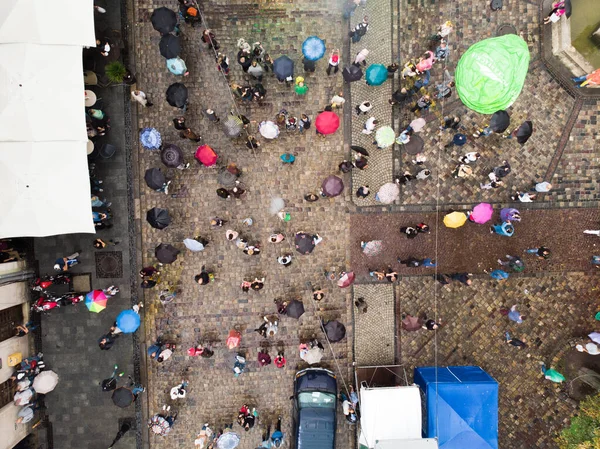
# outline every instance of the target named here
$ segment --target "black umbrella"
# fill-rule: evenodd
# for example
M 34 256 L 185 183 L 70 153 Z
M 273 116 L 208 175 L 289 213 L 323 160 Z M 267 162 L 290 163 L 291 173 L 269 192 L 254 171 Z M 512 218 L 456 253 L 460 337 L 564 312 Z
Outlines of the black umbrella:
M 365 156 L 369 156 L 369 152 L 364 148 L 359 146 L 352 146 L 349 148 L 354 151 Z
M 148 186 L 149 187 L 154 190 L 157 190 L 162 188 L 166 181 L 165 177 L 159 168 L 151 168 L 145 171 L 145 180 Z
M 132 404 L 135 398 L 131 390 L 125 387 L 120 387 L 113 391 L 112 397 L 113 403 L 119 407 L 123 408 L 127 407 Z
M 353 64 L 343 69 L 342 74 L 343 77 L 346 82 L 352 82 L 357 81 L 361 79 L 363 75 L 363 72 L 361 68 Z
M 184 156 L 182 150 L 178 146 L 171 144 L 166 144 L 161 151 L 161 160 L 166 167 L 175 168 L 182 164 L 184 160 Z
M 168 264 L 172 263 L 176 260 L 178 255 L 180 251 L 176 249 L 176 248 L 169 244 L 164 244 L 162 243 L 155 248 L 155 255 L 159 262 L 164 264 Z
M 421 152 L 424 147 L 424 141 L 420 136 L 413 134 L 410 138 L 409 142 L 404 145 L 404 149 L 406 153 L 411 155 L 415 155 Z
M 337 342 L 343 339 L 346 334 L 346 330 L 344 325 L 335 319 L 334 321 L 328 321 L 324 326 L 325 331 L 328 338 L 331 342 Z
M 184 107 L 187 101 L 188 96 L 188 92 L 187 88 L 184 84 L 180 83 L 174 83 L 168 87 L 166 94 L 166 98 L 168 103 L 172 106 L 180 108 Z
M 286 308 L 286 315 L 290 317 L 298 319 L 298 318 L 304 314 L 305 310 L 303 303 L 295 299 L 290 301 Z
M 282 81 L 288 77 L 293 76 L 294 62 L 288 57 L 284 55 L 276 59 L 273 64 L 273 72 L 278 80 Z
M 490 126 L 494 132 L 498 133 L 502 133 L 509 127 L 510 123 L 510 117 L 508 113 L 503 110 L 499 110 L 492 115 L 490 122 Z
M 311 253 L 314 249 L 315 245 L 314 243 L 314 239 L 313 235 L 302 232 L 298 232 L 295 236 L 295 246 L 298 252 L 302 254 L 307 254 Z
M 531 121 L 524 121 L 517 130 L 515 134 L 518 144 L 522 144 L 526 143 L 528 139 L 529 139 L 533 132 L 533 125 Z
M 175 58 L 180 54 L 181 50 L 180 39 L 172 34 L 167 34 L 162 36 L 159 45 L 161 55 L 167 59 Z
M 177 16 L 175 12 L 165 7 L 162 7 L 157 9 L 152 13 L 151 20 L 154 29 L 158 31 L 162 34 L 167 34 L 174 30 L 177 23 Z
M 171 219 L 168 211 L 169 210 L 155 207 L 147 211 L 147 220 L 149 224 L 153 227 L 157 229 L 163 229 L 167 227 L 171 223 Z
M 571 0 L 565 0 L 564 9 L 565 7 L 565 13 L 567 18 L 570 18 L 572 13 L 572 9 Z

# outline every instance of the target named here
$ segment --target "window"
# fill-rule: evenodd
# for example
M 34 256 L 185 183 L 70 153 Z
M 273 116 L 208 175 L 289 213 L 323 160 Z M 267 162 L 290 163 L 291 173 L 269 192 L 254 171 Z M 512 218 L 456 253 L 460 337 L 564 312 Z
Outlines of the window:
M 21 304 L 0 311 L 0 342 L 6 340 L 15 336 L 15 330 L 16 326 L 23 323 L 23 305 Z

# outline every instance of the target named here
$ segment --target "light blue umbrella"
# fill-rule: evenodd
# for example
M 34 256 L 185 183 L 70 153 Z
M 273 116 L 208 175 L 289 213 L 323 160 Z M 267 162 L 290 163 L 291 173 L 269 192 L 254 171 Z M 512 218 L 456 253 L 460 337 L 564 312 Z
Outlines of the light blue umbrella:
M 387 80 L 388 76 L 387 68 L 381 64 L 372 64 L 367 68 L 366 75 L 366 81 L 368 85 L 377 86 L 383 84 Z
M 183 240 L 183 242 L 186 247 L 187 248 L 193 252 L 197 252 L 202 251 L 206 248 L 205 247 L 204 245 L 198 241 L 194 239 L 187 238 Z
M 316 61 L 320 59 L 324 56 L 326 48 L 323 40 L 316 36 L 309 36 L 304 42 L 302 46 L 302 52 L 305 58 L 312 61 Z
M 217 441 L 217 445 L 218 449 L 234 449 L 238 446 L 240 442 L 240 438 L 238 434 L 234 432 L 230 431 L 224 433 L 219 437 Z
M 174 57 L 176 58 L 167 59 L 166 64 L 169 71 L 173 74 L 178 76 L 183 75 L 187 72 L 187 67 L 184 60 L 179 57 Z
M 140 142 L 144 148 L 151 150 L 156 150 L 160 149 L 162 142 L 161 136 L 159 132 L 154 128 L 143 128 L 140 132 Z
M 117 326 L 124 333 L 133 333 L 139 328 L 141 321 L 140 317 L 138 313 L 131 309 L 128 309 L 123 311 L 118 315 L 116 320 Z

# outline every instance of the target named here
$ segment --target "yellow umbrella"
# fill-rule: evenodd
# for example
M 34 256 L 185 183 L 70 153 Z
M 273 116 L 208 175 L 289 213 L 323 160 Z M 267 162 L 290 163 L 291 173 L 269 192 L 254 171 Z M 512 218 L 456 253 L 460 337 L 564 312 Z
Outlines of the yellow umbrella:
M 453 228 L 457 228 L 463 226 L 467 220 L 467 216 L 462 212 L 453 212 L 448 214 L 444 217 L 443 222 L 446 227 Z

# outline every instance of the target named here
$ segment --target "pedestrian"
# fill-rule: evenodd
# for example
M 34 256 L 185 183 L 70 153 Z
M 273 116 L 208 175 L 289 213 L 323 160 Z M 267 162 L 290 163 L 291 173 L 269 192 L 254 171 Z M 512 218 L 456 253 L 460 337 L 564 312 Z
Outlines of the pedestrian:
M 408 171 L 406 171 L 400 176 L 396 177 L 394 181 L 398 184 L 400 184 L 404 185 L 411 181 L 415 179 L 413 175 Z
M 428 330 L 437 330 L 442 324 L 442 318 L 438 318 L 437 323 L 435 320 L 431 319 L 425 319 L 424 324 L 423 322 L 422 328 Z
M 513 321 L 518 324 L 521 324 L 523 321 L 523 316 L 519 313 L 517 309 L 517 305 L 513 305 L 510 309 L 506 309 L 506 308 L 500 310 L 500 314 L 505 314 L 508 318 L 509 320 Z
M 93 241 L 93 246 L 98 249 L 103 249 L 107 246 L 109 245 L 114 246 L 118 245 L 121 241 L 111 239 L 106 241 L 98 238 Z
M 369 275 L 379 281 L 383 280 L 386 278 L 384 270 L 378 271 L 369 269 Z
M 410 142 L 410 138 L 413 134 L 413 130 L 409 128 L 405 129 L 395 140 L 397 144 L 406 144 Z
M 355 154 L 354 157 L 355 159 L 353 163 L 353 166 L 362 170 L 366 169 L 368 166 L 368 159 L 363 155 L 359 154 Z
M 458 281 L 464 284 L 464 285 L 471 286 L 472 284 L 471 273 L 455 273 L 457 274 L 450 275 L 450 279 Z
M 424 170 L 419 171 L 416 176 L 416 179 L 423 180 L 427 179 L 431 174 L 431 171 L 427 169 L 422 169 Z
M 588 84 L 595 86 L 600 85 L 600 68 L 595 70 L 589 74 L 587 74 L 577 77 L 572 78 L 572 80 L 575 84 L 575 88 L 580 88 L 584 87 Z
M 170 396 L 172 400 L 183 399 L 186 397 L 186 389 L 188 385 L 188 383 L 186 380 L 182 380 L 181 382 L 170 390 Z
M 207 44 L 207 48 L 211 48 L 215 51 L 219 49 L 220 47 L 219 43 L 217 42 L 215 33 L 210 29 L 205 29 L 202 34 L 201 37 L 201 41 L 206 44 Z
M 257 149 L 261 146 L 260 145 L 259 143 L 254 136 L 250 135 L 248 136 L 247 137 L 246 144 L 247 148 L 251 150 Z
M 278 257 L 277 259 L 278 263 L 286 267 L 290 266 L 292 263 L 292 255 L 290 254 L 286 254 L 286 255 Z
M 132 89 L 131 94 L 132 99 L 136 101 L 145 107 L 149 107 L 153 106 L 153 103 L 152 103 L 148 100 L 146 95 L 143 91 L 139 90 L 133 90 Z
M 259 347 L 257 360 L 260 367 L 263 367 L 268 365 L 271 364 L 271 358 L 269 354 L 268 353 L 266 348 L 265 348 L 260 349 Z
M 415 268 L 419 267 L 423 264 L 423 260 L 415 258 L 416 257 L 409 257 L 409 258 L 404 261 L 402 261 L 400 257 L 399 259 L 398 257 L 397 262 L 401 264 L 406 265 L 407 268 Z
M 294 131 L 296 130 L 298 125 L 297 118 L 295 117 L 286 116 L 285 126 L 287 131 Z
M 447 59 L 449 55 L 450 51 L 445 40 L 441 39 L 440 44 L 436 49 L 435 52 L 435 58 L 440 61 L 443 61 Z
M 480 188 L 484 190 L 486 190 L 498 188 L 504 186 L 503 181 L 497 179 L 493 172 L 488 175 L 489 180 L 491 181 L 485 184 L 480 182 Z
M 305 83 L 304 78 L 300 76 L 298 76 L 295 81 L 295 90 L 296 94 L 301 95 L 301 96 L 306 94 L 308 90 L 308 88 Z
M 241 65 L 242 69 L 245 73 L 248 73 L 249 69 L 252 65 L 252 62 L 250 58 L 241 50 L 239 51 L 237 60 L 240 65 Z
M 436 261 L 434 259 L 428 258 L 424 258 L 426 259 L 423 259 L 421 266 L 425 268 L 435 268 L 437 265 Z
M 301 133 L 305 130 L 309 129 L 311 125 L 311 121 L 309 117 L 305 114 L 302 114 L 299 123 L 299 130 Z
M 408 239 L 412 239 L 416 237 L 418 235 L 418 231 L 416 228 L 409 226 L 405 226 L 400 228 L 400 233 L 405 235 Z
M 284 153 L 280 155 L 280 157 L 281 161 L 285 164 L 288 164 L 293 165 L 296 159 L 294 155 L 290 153 Z
M 284 438 L 284 434 L 281 430 L 281 416 L 279 416 L 277 422 L 276 429 L 271 436 L 271 442 L 273 447 L 277 448 L 282 447 Z
M 460 117 L 456 116 L 445 116 L 443 120 L 443 124 L 444 125 L 440 126 L 440 130 L 444 130 L 448 129 L 457 130 L 460 126 L 461 121 Z
M 333 96 L 330 102 L 332 108 L 342 108 L 346 100 L 343 97 L 343 92 L 339 92 L 339 93 Z
M 260 279 L 256 278 L 251 282 L 250 288 L 255 291 L 258 291 L 264 288 L 264 282 L 265 278 L 264 277 Z
M 38 328 L 38 326 L 34 325 L 32 321 L 28 321 L 30 322 L 25 323 L 22 325 L 17 325 L 15 329 L 15 335 L 18 337 L 22 337 L 28 334 L 29 332 L 34 330 Z
M 225 76 L 229 75 L 230 69 L 229 62 L 230 64 L 229 58 L 225 54 L 219 53 L 218 54 L 216 60 L 218 70 L 222 72 Z
M 433 64 L 435 61 L 435 56 L 433 52 L 431 51 L 426 51 L 420 58 L 418 63 L 416 65 L 416 69 L 418 73 L 423 73 L 430 70 L 432 68 Z
M 161 350 L 156 358 L 157 363 L 161 363 L 164 361 L 168 359 L 172 356 L 173 352 L 176 348 L 176 345 L 172 344 L 165 344 L 161 349 Z
M 356 423 L 358 419 L 354 408 L 349 400 L 345 394 L 341 392 L 340 397 L 342 401 L 342 409 L 345 417 L 347 421 L 351 424 Z
M 22 391 L 15 392 L 13 399 L 14 405 L 19 406 L 26 406 L 30 404 L 32 399 L 35 394 L 35 392 L 32 387 Z
M 221 120 L 220 119 L 212 109 L 209 108 L 204 111 L 204 112 L 209 121 L 217 123 Z
M 367 313 L 368 307 L 368 306 L 366 302 L 363 297 L 359 297 L 354 303 L 357 309 L 361 311 L 363 312 L 361 313 Z
M 236 199 L 240 199 L 246 192 L 246 190 L 238 186 L 235 186 L 230 192 Z
M 473 174 L 473 170 L 470 166 L 463 164 L 458 164 L 452 173 L 453 178 L 465 178 L 470 176 Z
M 231 196 L 230 192 L 226 189 L 224 188 L 220 188 L 216 190 L 217 196 L 224 199 L 229 199 Z
M 73 266 L 80 262 L 79 257 L 81 250 L 79 250 L 74 253 L 66 257 L 56 259 L 54 267 L 54 271 L 67 271 Z
M 413 77 L 417 75 L 417 72 L 415 64 L 411 61 L 410 60 L 405 63 L 405 64 L 401 73 L 401 77 L 404 81 L 408 75 L 408 77 Z
M 492 278 L 500 282 L 506 281 L 509 277 L 509 273 L 499 269 L 496 269 L 489 273 Z
M 500 259 L 498 259 L 498 263 L 502 266 L 507 266 L 516 272 L 520 272 L 524 271 L 525 267 L 525 265 L 523 261 L 517 256 L 506 255 L 507 260 L 509 261 L 503 261 Z
M 537 258 L 541 260 L 545 260 L 549 259 L 551 255 L 551 250 L 543 246 L 536 248 L 527 249 L 523 252 L 530 254 L 536 254 Z
M 265 55 L 265 50 L 261 43 L 262 42 L 255 42 L 253 45 L 252 55 L 254 59 L 255 60 L 260 63 Z
M 436 85 L 437 94 L 437 98 L 440 99 L 444 98 L 448 98 L 450 97 L 452 93 L 452 89 L 455 85 L 455 81 L 449 81 L 451 82 L 445 84 L 441 83 Z
M 426 94 L 421 97 L 420 97 L 411 110 L 412 112 L 416 112 L 418 111 L 420 112 L 426 110 L 430 107 L 432 103 L 431 98 L 429 95 Z
M 337 50 L 333 50 L 329 58 L 328 62 L 328 66 L 326 70 L 328 77 L 329 75 L 330 77 L 332 69 L 334 74 L 337 74 L 339 69 L 339 59 L 340 49 L 335 49 Z
M 263 69 L 258 63 L 255 59 L 254 61 L 252 61 L 250 66 L 247 71 L 247 73 L 251 75 L 255 78 L 260 82 L 262 81 L 263 77 L 264 70 Z
M 313 202 L 318 201 L 319 197 L 319 196 L 314 193 L 309 193 L 305 195 L 304 198 L 307 202 Z
M 535 194 L 530 193 L 526 192 L 521 192 L 517 191 L 514 195 L 510 196 L 513 201 L 519 200 L 518 201 L 525 203 L 531 203 L 535 199 L 537 195 Z
M 446 149 L 448 149 L 456 145 L 457 146 L 462 146 L 466 144 L 467 142 L 467 137 L 465 134 L 461 133 L 455 133 L 452 140 L 443 147 Z
M 214 275 L 212 272 L 208 272 L 205 268 L 204 264 L 201 268 L 201 270 L 200 274 L 196 275 L 195 275 L 194 279 L 197 284 L 202 285 L 207 285 L 209 282 L 214 281 Z
M 389 266 L 385 275 L 386 280 L 391 283 L 396 282 L 398 279 L 398 273 L 390 267 Z
M 521 348 L 527 347 L 526 343 L 516 338 L 512 338 L 509 333 L 510 332 L 505 332 L 505 341 L 506 343 L 518 348 L 519 349 L 523 349 Z
M 511 237 L 514 233 L 514 228 L 510 222 L 502 222 L 504 223 L 492 225 L 490 228 L 490 233 L 495 233 L 499 235 L 504 236 Z
M 100 337 L 98 340 L 98 344 L 101 350 L 108 350 L 114 345 L 115 341 L 118 336 L 118 334 L 113 334 L 112 332 L 108 332 Z
M 369 187 L 368 185 L 364 185 L 364 186 L 359 187 L 356 192 L 356 196 L 360 198 L 366 198 L 370 193 Z
M 365 123 L 363 128 L 362 133 L 365 134 L 369 135 L 373 133 L 379 122 L 377 121 L 375 117 L 370 117 Z
M 540 361 L 540 366 L 541 370 L 544 375 L 545 379 L 551 380 L 552 382 L 559 383 L 565 381 L 565 377 L 557 371 L 552 368 L 546 369 L 546 367 L 544 363 Z
M 552 4 L 553 9 L 549 13 L 544 19 L 543 22 L 545 24 L 558 22 L 562 16 L 566 13 L 565 1 L 559 1 Z
M 591 262 L 596 268 L 600 268 L 600 256 L 596 255 L 592 255 Z
M 388 78 L 393 78 L 396 71 L 397 72 L 399 68 L 399 67 L 398 63 L 394 62 L 387 66 Z
M 600 351 L 599 346 L 592 342 L 588 342 L 585 346 L 578 344 L 576 345 L 576 349 L 580 352 L 585 352 L 591 355 L 600 355 Z
M 468 152 L 458 160 L 462 164 L 469 164 L 477 161 L 481 156 L 478 152 Z
M 369 28 L 368 20 L 368 16 L 364 15 L 362 22 L 358 23 L 349 33 L 349 37 L 351 38 L 352 43 L 356 43 L 360 41 L 363 36 L 365 35 Z
M 447 37 L 452 31 L 453 29 L 453 25 L 451 21 L 447 21 L 439 27 L 438 30 L 437 34 L 435 39 L 440 41 Z
M 178 116 L 171 121 L 173 121 L 173 125 L 176 130 L 182 131 L 186 129 L 187 129 L 187 127 L 185 121 L 185 117 L 181 116 Z
M 274 362 L 277 368 L 284 368 L 286 364 L 286 360 L 284 356 L 284 352 L 283 351 L 279 351 L 277 356 L 275 357 Z
M 180 137 L 188 139 L 194 142 L 200 142 L 201 138 L 201 137 L 197 135 L 194 131 L 191 130 L 191 128 L 186 128 L 180 133 Z
M 533 183 L 534 185 L 532 189 L 539 193 L 545 193 L 549 192 L 552 188 L 552 184 L 548 183 L 550 182 L 543 182 Z
M 355 107 L 355 108 L 357 115 L 360 115 L 361 113 L 365 115 L 371 110 L 373 106 L 370 102 L 366 101 Z
M 303 58 L 302 60 L 304 71 L 307 72 L 311 73 L 315 72 L 316 68 L 316 62 L 306 58 Z
M 359 52 L 358 52 L 356 56 L 353 64 L 359 67 L 361 63 L 364 67 L 365 66 L 367 65 L 366 61 L 366 57 L 369 55 L 369 51 L 367 49 L 363 49 Z
M 403 87 L 403 88 L 397 90 L 392 94 L 392 98 L 388 100 L 389 104 L 392 105 L 401 105 L 408 101 L 409 97 L 410 99 L 410 95 L 407 90 L 407 89 Z
M 17 414 L 17 418 L 15 422 L 15 424 L 25 424 L 32 420 L 34 417 L 34 411 L 38 409 L 38 407 L 29 405 L 28 406 L 22 407 Z

